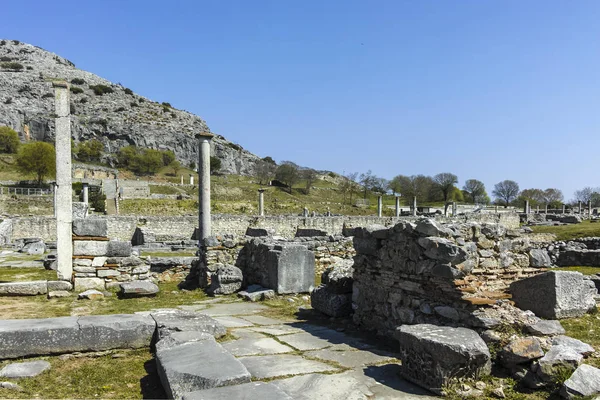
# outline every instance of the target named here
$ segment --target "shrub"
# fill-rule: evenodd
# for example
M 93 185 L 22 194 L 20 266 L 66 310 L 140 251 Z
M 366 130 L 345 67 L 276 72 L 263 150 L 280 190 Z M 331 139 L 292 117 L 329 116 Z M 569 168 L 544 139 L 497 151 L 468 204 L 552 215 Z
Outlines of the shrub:
M 33 70 L 33 67 L 29 66 L 27 66 L 26 69 L 29 70 Z
M 90 191 L 89 194 L 89 198 L 90 206 L 97 212 L 104 213 L 105 211 L 105 207 L 106 195 L 99 190 L 94 190 L 96 191 Z
M 242 150 L 242 147 L 239 145 L 229 142 L 227 144 L 229 147 L 239 151 L 240 150 Z
M 125 107 L 120 107 L 116 109 L 115 108 L 115 112 L 122 112 L 126 110 Z
M 20 71 L 24 68 L 23 65 L 17 62 L 4 62 L 0 64 L 0 66 L 3 70 L 4 69 L 15 71 Z
M 73 94 L 80 94 L 84 92 L 85 91 L 81 88 L 76 86 L 72 86 L 71 85 L 70 90 Z
M 133 95 L 133 91 L 130 89 L 129 88 L 125 88 L 124 90 L 125 94 L 129 95 Z
M 8 62 L 12 61 L 12 58 L 11 57 L 3 56 L 1 58 L 0 56 L 0 61 L 3 62 Z
M 172 108 L 171 104 L 167 102 L 163 102 L 161 103 L 163 107 Z
M 145 101 L 145 99 L 141 98 L 138 99 L 139 103 L 144 103 Z
M 88 102 L 88 99 L 85 97 L 80 99 L 80 103 L 84 104 Z
M 7 126 L 0 126 L 0 153 L 16 153 L 20 144 L 20 139 L 19 141 L 18 133 L 9 127 Z
M 100 84 L 98 85 L 92 85 L 88 86 L 93 90 L 95 95 L 101 96 L 105 94 L 113 93 L 114 91 L 111 87 L 104 85 Z
M 189 168 L 193 170 L 196 168 L 196 163 L 192 161 L 189 165 Z
M 32 142 L 32 143 L 21 145 L 16 158 L 16 162 L 18 170 L 25 174 L 34 174 L 37 178 L 38 185 L 42 184 L 44 178 L 53 176 L 56 171 L 55 167 L 56 163 L 54 146 L 48 143 L 42 142 Z
M 220 159 L 214 156 L 211 156 L 210 159 L 210 170 L 211 174 L 217 172 L 218 172 L 221 167 L 222 164 Z
M 71 84 L 77 85 L 81 85 L 85 84 L 85 80 L 80 78 L 75 78 L 71 80 Z
M 166 166 L 171 164 L 176 159 L 175 154 L 170 150 L 166 150 L 168 151 L 163 151 L 161 152 L 162 154 L 163 165 Z
M 130 106 L 133 107 L 139 107 L 139 105 L 135 102 L 130 102 Z
M 50 93 L 44 93 L 46 94 L 42 95 L 42 99 L 49 98 L 53 98 L 54 96 L 54 94 Z
M 174 113 L 172 113 L 170 114 L 172 118 L 176 118 L 178 116 Z
M 80 142 L 75 148 L 75 152 L 79 160 L 86 161 L 99 161 L 102 155 L 104 149 L 104 145 L 100 141 L 96 139 L 92 139 L 92 140 Z
M 272 157 L 268 156 L 267 156 L 262 159 L 262 160 L 267 163 L 275 165 L 276 163 L 275 161 Z

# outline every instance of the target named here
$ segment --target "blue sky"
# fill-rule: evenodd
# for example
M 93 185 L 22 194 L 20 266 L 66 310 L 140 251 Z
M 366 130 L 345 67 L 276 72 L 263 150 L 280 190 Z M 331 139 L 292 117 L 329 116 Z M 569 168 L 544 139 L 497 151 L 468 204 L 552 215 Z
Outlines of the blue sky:
M 484 181 L 490 194 L 494 184 L 507 178 L 519 182 L 521 189 L 558 187 L 569 200 L 575 190 L 585 186 L 600 186 L 598 159 L 600 143 L 600 1 L 483 1 L 479 0 L 417 1 L 288 0 L 254 1 L 33 1 L 4 1 L 0 37 L 34 44 L 66 57 L 82 68 L 124 85 L 145 96 L 193 112 L 206 120 L 211 130 L 259 155 L 341 173 L 369 171 L 389 179 L 396 175 L 455 173 L 462 184 L 470 177 Z

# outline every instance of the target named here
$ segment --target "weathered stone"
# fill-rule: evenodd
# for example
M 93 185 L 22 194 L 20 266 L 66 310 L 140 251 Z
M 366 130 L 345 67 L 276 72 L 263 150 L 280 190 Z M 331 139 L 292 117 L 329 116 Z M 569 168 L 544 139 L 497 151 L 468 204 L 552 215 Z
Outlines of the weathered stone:
M 82 219 L 73 219 L 73 234 L 77 236 L 98 237 L 107 237 L 108 235 L 107 220 L 103 218 L 86 218 Z
M 101 292 L 97 290 L 93 289 L 90 289 L 78 294 L 78 299 L 84 299 L 95 300 L 99 299 L 104 298 L 104 294 Z
M 90 259 L 77 259 L 73 260 L 73 266 L 76 267 L 91 267 L 92 263 L 92 260 Z
M 273 400 L 293 400 L 286 393 L 271 383 L 259 382 L 252 382 L 233 386 L 228 386 L 211 389 L 196 391 L 184 394 L 183 400 L 231 400 L 236 399 L 243 400 L 247 399 Z
M 322 273 L 321 283 L 327 285 L 330 292 L 339 294 L 352 293 L 353 275 L 354 271 L 352 267 L 354 261 L 350 260 L 344 260 L 327 268 L 323 274 Z
M 154 320 L 150 316 L 131 314 L 112 314 L 114 315 L 83 316 L 78 319 L 78 323 L 80 328 L 80 335 L 83 351 L 98 351 L 117 348 L 138 348 L 149 347 L 153 337 L 156 327 Z
M 152 318 L 156 321 L 159 339 L 169 335 L 171 332 L 192 331 L 203 332 L 211 334 L 216 337 L 224 336 L 227 332 L 224 326 L 209 316 L 201 313 L 179 310 L 162 310 L 151 313 Z
M 530 262 L 530 266 L 536 268 L 542 268 L 549 267 L 553 264 L 547 251 L 542 249 L 531 249 L 529 253 Z
M 560 394 L 563 397 L 567 399 L 572 399 L 584 396 L 591 396 L 600 394 L 600 369 L 585 364 L 581 364 L 575 371 L 569 379 L 565 381 L 561 389 Z
M 247 236 L 254 237 L 258 237 L 273 236 L 276 232 L 272 229 L 262 228 L 258 228 L 248 227 L 245 234 Z
M 0 370 L 0 377 L 15 379 L 36 377 L 36 376 L 51 368 L 51 366 L 49 362 L 42 360 L 35 361 L 16 363 L 9 364 Z
M 200 341 L 184 343 L 170 348 L 157 350 L 156 357 L 159 375 L 164 388 L 170 399 L 181 399 L 185 394 L 193 391 L 246 383 L 250 382 L 250 374 L 246 368 L 220 345 L 213 340 L 208 339 Z
M 455 308 L 447 306 L 438 306 L 434 308 L 435 313 L 443 317 L 454 321 L 459 321 L 460 317 L 457 310 Z
M 238 292 L 238 296 L 243 298 L 245 300 L 253 302 L 266 300 L 271 299 L 275 297 L 275 292 L 271 289 L 266 289 L 258 285 L 251 285 L 244 291 Z
M 33 295 L 46 294 L 48 290 L 47 287 L 47 281 L 32 281 L 28 282 L 16 282 L 0 283 L 0 296 L 28 296 Z
M 73 255 L 78 256 L 83 256 L 81 255 L 90 256 L 103 256 L 107 255 L 108 245 L 109 242 L 105 241 L 78 240 L 77 240 L 73 242 Z
M 347 293 L 339 294 L 330 290 L 329 285 L 321 285 L 313 290 L 311 293 L 311 307 L 331 317 L 343 317 L 351 314 L 352 310 L 352 293 Z
M 148 265 L 141 265 L 143 266 L 136 267 L 130 272 L 133 274 L 142 274 L 146 273 L 150 270 L 150 266 Z
M 161 350 L 171 348 L 185 343 L 194 342 L 205 340 L 209 339 L 210 341 L 214 339 L 213 335 L 209 333 L 192 331 L 183 331 L 181 332 L 172 332 L 168 335 L 160 339 L 155 345 L 157 350 Z
M 159 292 L 159 287 L 152 282 L 148 281 L 133 281 L 133 282 L 120 283 L 121 292 L 120 290 L 120 295 L 124 297 L 134 297 L 153 296 Z
M 443 387 L 454 379 L 458 379 L 462 377 L 475 378 L 481 375 L 488 374 L 491 370 L 490 354 L 486 345 L 475 331 L 463 328 L 440 327 L 426 324 L 418 325 L 404 325 L 396 329 L 396 338 L 400 344 L 400 357 L 402 361 L 401 373 L 403 377 L 437 394 L 441 394 Z
M 418 239 L 418 243 L 425 251 L 425 255 L 431 259 L 438 261 L 441 263 L 446 263 L 451 262 L 455 264 L 459 264 L 467 259 L 467 255 L 466 251 L 449 240 L 437 237 L 423 237 Z
M 211 276 L 211 283 L 206 292 L 210 295 L 223 295 L 235 293 L 241 289 L 243 278 L 242 271 L 238 268 L 232 265 L 221 265 Z
M 132 252 L 132 246 L 130 242 L 118 241 L 112 241 L 112 240 L 108 242 L 106 253 L 105 255 L 109 257 L 127 257 L 131 256 Z
M 337 369 L 330 365 L 316 361 L 306 359 L 297 355 L 291 355 L 284 354 L 280 355 L 254 356 L 238 358 L 252 375 L 253 378 L 263 379 L 287 375 L 320 372 L 336 371 Z
M 68 297 L 72 295 L 72 293 L 68 291 L 63 290 L 59 290 L 57 291 L 49 291 L 48 294 L 47 299 Z
M 565 369 L 573 371 L 580 365 L 583 358 L 583 356 L 570 348 L 563 346 L 552 346 L 550 349 L 538 362 L 536 373 L 543 381 L 548 382 L 552 381 L 557 372 L 562 374 Z
M 92 261 L 92 267 L 103 267 L 106 262 L 107 258 L 108 257 L 95 257 Z
M 97 270 L 97 275 L 99 278 L 112 277 L 117 277 L 121 275 L 121 274 L 119 271 L 111 269 L 105 269 L 101 270 Z
M 415 229 L 415 231 L 424 236 L 443 236 L 444 232 L 437 222 L 431 219 L 425 219 L 417 222 Z
M 510 286 L 513 300 L 518 307 L 524 310 L 530 310 L 540 317 L 550 319 L 558 319 L 581 316 L 596 307 L 594 296 L 597 292 L 592 282 L 584 279 L 582 274 L 578 272 L 550 271 L 545 273 L 514 282 Z
M 524 325 L 527 332 L 536 336 L 545 336 L 560 335 L 565 333 L 565 330 L 562 326 L 559 321 L 555 320 L 541 320 L 533 324 Z
M 33 255 L 42 255 L 46 251 L 46 247 L 44 243 L 42 242 L 35 242 L 37 243 L 32 243 L 27 245 L 24 249 L 28 254 Z
M 48 291 L 70 291 L 73 289 L 73 285 L 69 282 L 65 281 L 47 281 L 47 287 Z
M 518 338 L 513 340 L 504 347 L 501 353 L 501 358 L 503 363 L 508 366 L 524 363 L 543 357 L 544 355 L 539 339 L 535 337 L 527 337 L 525 338 Z
M 83 291 L 90 289 L 105 290 L 105 280 L 98 278 L 77 278 L 77 276 L 74 280 L 74 290 L 78 292 Z
M 10 382 L 0 382 L 0 388 L 11 390 L 20 391 L 24 390 L 20 387 L 20 386 L 14 383 Z
M 594 348 L 590 345 L 582 341 L 566 336 L 557 336 L 552 339 L 552 345 L 557 346 L 565 347 L 570 349 L 582 355 L 586 356 L 590 355 L 594 352 Z

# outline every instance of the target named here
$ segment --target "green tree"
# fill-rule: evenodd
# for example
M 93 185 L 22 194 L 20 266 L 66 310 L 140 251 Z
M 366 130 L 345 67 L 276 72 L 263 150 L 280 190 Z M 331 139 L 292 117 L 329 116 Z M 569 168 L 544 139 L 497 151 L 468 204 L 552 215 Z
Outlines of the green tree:
M 434 176 L 433 179 L 434 184 L 437 189 L 442 195 L 444 203 L 444 215 L 447 215 L 448 202 L 452 193 L 454 193 L 454 185 L 458 183 L 458 179 L 457 176 L 451 173 L 441 173 Z
M 21 145 L 16 157 L 16 163 L 18 170 L 24 174 L 34 174 L 37 179 L 37 183 L 41 185 L 45 177 L 54 177 L 56 170 L 56 164 L 55 149 L 53 145 L 45 142 L 32 142 L 32 143 Z
M 0 126 L 0 153 L 16 153 L 20 144 L 18 133 L 9 127 L 7 126 Z
M 463 186 L 463 190 L 467 193 L 469 198 L 472 203 L 482 203 L 487 195 L 484 183 L 476 179 L 468 179 Z
M 104 149 L 104 145 L 100 141 L 96 139 L 85 141 L 79 143 L 76 148 L 76 153 L 78 157 L 81 161 L 100 161 Z
M 163 156 L 162 152 L 157 150 L 151 149 L 144 149 L 142 154 L 140 154 L 136 157 L 136 161 L 134 167 L 134 172 L 136 172 L 149 175 L 158 172 L 159 169 L 164 166 L 163 161 Z
M 129 167 L 136 162 L 136 159 L 138 155 L 138 151 L 136 147 L 131 145 L 119 149 L 117 156 L 117 160 L 118 164 L 122 167 Z
M 210 158 L 210 173 L 212 174 L 218 172 L 220 169 L 222 164 L 221 160 L 218 157 L 212 156 Z
M 418 200 L 422 201 L 428 197 L 433 185 L 432 178 L 424 175 L 415 175 L 409 176 L 399 175 L 392 179 L 398 183 L 402 197 L 407 199 L 408 204 L 412 204 L 413 197 L 416 197 Z
M 516 199 L 519 193 L 519 186 L 517 182 L 510 180 L 505 180 L 496 184 L 492 193 L 501 203 L 505 203 L 504 204 L 505 209 L 512 201 Z
M 288 192 L 292 194 L 292 188 L 295 183 L 297 183 L 300 178 L 299 168 L 294 162 L 284 161 L 277 169 L 275 173 L 275 178 L 285 184 L 288 188 Z
M 167 151 L 162 151 L 163 165 L 166 166 L 170 165 L 176 158 L 174 153 L 170 150 L 165 150 Z
M 317 178 L 317 174 L 315 170 L 311 169 L 305 169 L 307 170 L 303 170 L 301 174 L 301 178 L 305 181 L 305 194 L 310 194 L 310 190 L 312 185 Z
M 174 177 L 175 176 L 177 176 L 182 167 L 180 162 L 177 160 L 173 160 L 169 165 L 170 168 L 172 169 Z

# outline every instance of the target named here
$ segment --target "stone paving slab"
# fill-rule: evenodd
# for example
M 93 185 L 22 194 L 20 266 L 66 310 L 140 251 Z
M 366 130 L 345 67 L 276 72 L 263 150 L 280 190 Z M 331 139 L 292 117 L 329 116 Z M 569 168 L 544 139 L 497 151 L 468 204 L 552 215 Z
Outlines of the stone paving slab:
M 258 382 L 249 383 L 238 385 L 198 391 L 188 393 L 183 396 L 183 400 L 294 400 L 288 395 L 276 386 L 270 383 Z
M 278 320 L 266 317 L 259 315 L 249 315 L 240 317 L 256 325 L 277 325 L 281 324 L 281 320 Z
M 342 332 L 338 332 L 330 329 L 320 330 L 312 332 L 303 332 L 279 337 L 279 340 L 301 351 L 316 350 L 330 347 L 337 350 L 341 350 L 364 349 L 370 347 L 369 345 L 364 343 L 357 339 L 352 338 Z
M 239 357 L 240 356 L 263 355 L 278 354 L 293 352 L 295 350 L 290 347 L 280 343 L 274 339 L 266 337 L 261 338 L 252 338 L 235 340 L 223 343 L 223 347 L 235 356 Z
M 237 328 L 239 329 L 234 329 L 229 332 L 235 337 L 239 339 L 258 339 L 265 338 L 266 336 L 260 332 L 256 332 L 253 328 Z
M 295 355 L 270 355 L 266 356 L 259 356 L 241 357 L 239 359 L 245 366 L 254 378 L 262 379 L 288 375 L 295 375 L 319 372 L 336 371 L 336 368 L 320 362 L 304 359 L 303 357 Z
M 251 328 L 254 331 L 259 332 L 270 335 L 275 336 L 287 335 L 295 333 L 299 333 L 304 332 L 300 329 L 287 325 L 274 325 L 272 326 L 263 326 Z
M 384 352 L 376 352 L 364 350 L 344 351 L 337 351 L 329 349 L 322 349 L 320 350 L 305 352 L 303 356 L 320 359 L 326 361 L 331 361 L 336 362 L 342 366 L 348 368 L 353 368 L 377 364 L 394 362 L 395 358 L 392 354 Z
M 312 374 L 296 376 L 290 378 L 272 381 L 272 383 L 296 400 L 369 400 L 373 399 L 382 400 L 430 400 L 439 399 L 423 389 L 406 381 L 399 377 L 399 366 L 395 364 L 384 365 L 386 366 L 359 368 L 338 374 Z
M 217 316 L 213 318 L 227 328 L 236 328 L 251 327 L 255 325 L 253 323 L 241 318 L 230 316 Z
M 199 311 L 204 310 L 209 307 L 207 306 L 209 305 L 200 304 L 196 304 L 198 305 L 181 305 L 176 308 L 178 308 L 185 311 Z
M 222 303 L 216 304 L 207 309 L 202 313 L 210 316 L 226 316 L 241 315 L 257 313 L 268 309 L 268 307 L 263 305 L 252 303 L 243 303 Z

